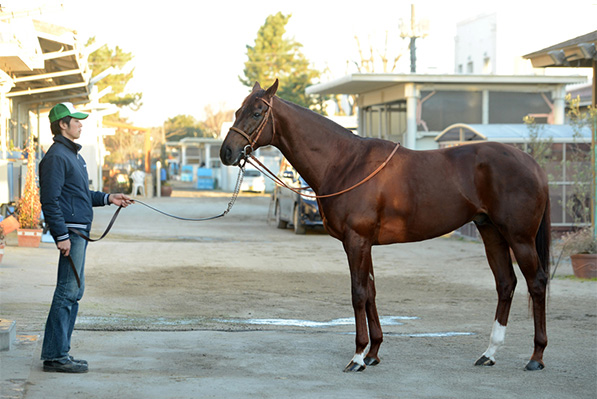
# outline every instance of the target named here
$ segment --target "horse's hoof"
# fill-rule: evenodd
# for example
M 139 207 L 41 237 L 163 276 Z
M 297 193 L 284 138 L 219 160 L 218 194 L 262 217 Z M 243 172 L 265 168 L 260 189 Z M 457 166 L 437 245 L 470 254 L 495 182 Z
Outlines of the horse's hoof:
M 365 370 L 366 366 L 364 365 L 362 365 L 353 361 L 352 361 L 344 368 L 344 372 L 359 372 Z
M 530 360 L 528 364 L 526 365 L 525 370 L 531 371 L 535 371 L 544 369 L 545 365 L 535 360 Z
M 380 363 L 380 359 L 377 357 L 371 357 L 367 356 L 366 358 L 365 356 L 364 363 L 368 366 L 374 366 Z
M 495 361 L 485 356 L 480 357 L 475 363 L 475 366 L 491 366 L 495 365 Z

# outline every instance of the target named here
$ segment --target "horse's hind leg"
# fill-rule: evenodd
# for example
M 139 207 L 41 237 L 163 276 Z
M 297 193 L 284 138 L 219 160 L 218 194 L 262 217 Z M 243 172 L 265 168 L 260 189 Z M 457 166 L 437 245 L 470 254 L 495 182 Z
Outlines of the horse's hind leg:
M 512 265 L 508 243 L 493 224 L 487 223 L 488 224 L 477 225 L 478 229 L 482 236 L 488 261 L 495 278 L 498 296 L 498 300 L 494 323 L 491 334 L 489 346 L 482 356 L 476 361 L 475 365 L 480 365 L 491 366 L 495 364 L 495 354 L 498 348 L 503 344 L 505 337 L 505 333 L 514 292 L 517 280 Z
M 520 242 L 514 243 L 512 248 L 522 272 L 526 280 L 528 288 L 533 304 L 533 312 L 535 333 L 534 342 L 534 352 L 529 362 L 526 366 L 526 370 L 540 370 L 544 368 L 543 357 L 543 353 L 547 344 L 546 321 L 546 297 L 547 285 L 549 277 L 540 264 L 534 241 L 527 243 Z

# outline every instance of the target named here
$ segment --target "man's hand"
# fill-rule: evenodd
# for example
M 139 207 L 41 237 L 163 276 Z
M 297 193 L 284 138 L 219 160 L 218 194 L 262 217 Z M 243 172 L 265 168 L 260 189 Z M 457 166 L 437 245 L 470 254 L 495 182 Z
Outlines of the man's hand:
M 68 240 L 60 241 L 57 243 L 57 247 L 60 251 L 63 256 L 68 256 L 70 253 L 71 244 L 70 239 L 66 239 Z
M 134 203 L 134 200 L 127 196 L 127 195 L 118 193 L 120 194 L 110 194 L 108 198 L 108 201 L 112 204 L 119 206 L 126 207 L 129 205 Z

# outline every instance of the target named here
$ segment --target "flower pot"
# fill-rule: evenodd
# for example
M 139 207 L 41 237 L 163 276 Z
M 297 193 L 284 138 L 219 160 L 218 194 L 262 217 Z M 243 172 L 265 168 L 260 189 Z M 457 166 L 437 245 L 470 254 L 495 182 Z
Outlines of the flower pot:
M 43 229 L 17 229 L 18 245 L 24 247 L 39 247 L 41 240 Z
M 579 278 L 597 278 L 597 254 L 576 254 L 570 256 L 572 264 L 574 275 Z
M 164 197 L 170 197 L 172 193 L 172 186 L 161 186 L 161 196 Z
M 19 227 L 19 223 L 15 217 L 11 215 L 2 220 L 0 223 L 0 226 L 2 226 L 5 235 L 10 233 L 18 229 Z

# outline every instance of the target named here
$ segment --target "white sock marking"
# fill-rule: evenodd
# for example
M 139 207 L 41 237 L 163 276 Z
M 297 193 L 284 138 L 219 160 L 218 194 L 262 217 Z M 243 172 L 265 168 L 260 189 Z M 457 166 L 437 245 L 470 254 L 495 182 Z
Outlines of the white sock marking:
M 353 357 L 352 362 L 353 362 L 362 366 L 366 366 L 364 361 L 365 355 L 366 352 L 367 354 L 370 347 L 370 341 L 367 345 L 367 346 L 365 349 L 362 353 L 355 353 L 355 355 Z
M 505 338 L 506 326 L 503 326 L 496 320 L 493 326 L 490 339 L 490 343 L 488 348 L 483 355 L 488 358 L 495 362 L 494 356 L 497 350 L 504 342 Z
M 354 363 L 358 364 L 362 366 L 365 366 L 364 357 L 364 351 L 363 353 L 357 354 L 354 355 L 352 361 Z

